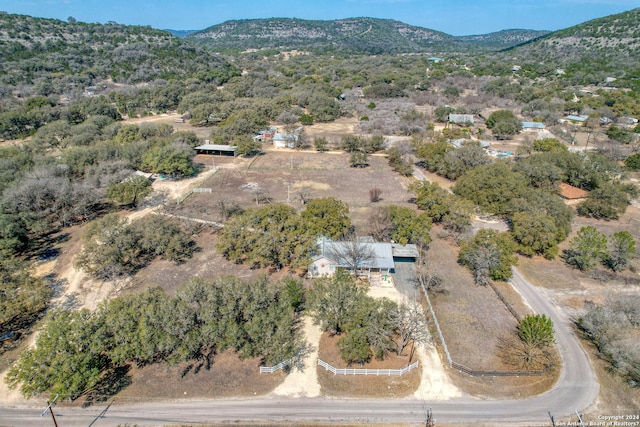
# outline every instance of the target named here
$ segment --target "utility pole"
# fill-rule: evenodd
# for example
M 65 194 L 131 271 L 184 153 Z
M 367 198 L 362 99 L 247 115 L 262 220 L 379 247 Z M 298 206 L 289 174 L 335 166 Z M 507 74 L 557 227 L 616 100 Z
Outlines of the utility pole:
M 433 427 L 436 425 L 436 421 L 433 415 L 431 408 L 430 407 L 427 411 L 427 415 L 425 425 L 425 427 Z
M 55 427 L 58 427 L 58 425 L 52 408 L 59 396 L 59 394 L 57 394 L 51 403 L 47 400 L 47 404 L 48 404 L 47 408 L 41 413 L 41 418 L 45 415 L 47 411 L 49 411 L 52 417 L 54 424 Z
M 581 418 L 580 414 L 578 413 L 577 409 L 574 409 L 575 412 L 577 416 L 580 423 L 581 427 L 585 427 L 582 419 Z

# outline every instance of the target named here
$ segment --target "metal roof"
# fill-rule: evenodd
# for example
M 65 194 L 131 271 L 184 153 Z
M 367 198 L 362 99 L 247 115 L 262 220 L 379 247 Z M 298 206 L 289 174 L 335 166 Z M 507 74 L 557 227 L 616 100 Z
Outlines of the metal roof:
M 236 146 L 224 145 L 209 144 L 205 144 L 200 146 L 195 147 L 196 150 L 202 150 L 221 151 L 226 151 L 235 152 L 237 148 Z
M 372 259 L 364 261 L 358 268 L 369 268 L 392 269 L 394 268 L 393 254 L 392 249 L 392 244 L 384 242 L 376 242 L 372 243 L 359 241 L 358 244 L 365 245 L 369 248 L 373 254 Z M 332 259 L 337 264 L 344 267 L 347 263 L 343 260 L 333 259 L 332 254 L 333 247 L 338 247 L 351 242 L 336 242 L 322 237 L 318 239 L 318 245 L 322 256 Z
M 527 122 L 523 121 L 522 124 L 522 128 L 525 129 L 545 129 L 545 125 L 543 123 L 537 122 Z
M 414 244 L 401 245 L 399 244 L 392 244 L 392 251 L 393 257 L 406 258 L 419 258 L 419 252 L 417 246 Z

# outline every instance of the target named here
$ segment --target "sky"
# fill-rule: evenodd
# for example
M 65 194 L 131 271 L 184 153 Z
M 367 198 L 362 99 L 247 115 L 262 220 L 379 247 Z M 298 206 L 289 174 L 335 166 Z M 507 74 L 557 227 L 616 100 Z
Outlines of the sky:
M 269 0 L 79 0 L 0 0 L 0 11 L 47 18 L 66 20 L 71 16 L 80 21 L 92 23 L 105 23 L 109 21 L 130 25 L 149 25 L 157 29 L 199 30 L 233 19 L 248 19 L 282 17 L 324 20 L 358 17 L 369 17 L 391 19 L 453 35 L 468 35 L 483 34 L 508 29 L 556 30 L 569 27 L 593 19 L 640 7 L 640 0 Z

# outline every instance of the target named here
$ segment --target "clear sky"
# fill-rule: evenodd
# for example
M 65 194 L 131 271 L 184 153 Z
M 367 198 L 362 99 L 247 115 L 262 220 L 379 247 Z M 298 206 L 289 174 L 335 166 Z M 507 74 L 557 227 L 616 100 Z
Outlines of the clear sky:
M 640 7 L 640 0 L 270 0 L 44 0 L 0 0 L 0 11 L 65 20 L 71 16 L 80 21 L 95 23 L 104 23 L 108 21 L 132 25 L 147 25 L 162 29 L 203 29 L 231 19 L 285 17 L 325 20 L 354 17 L 388 18 L 454 35 L 466 35 L 481 34 L 507 29 L 555 30 L 569 27 L 588 20 L 629 10 Z

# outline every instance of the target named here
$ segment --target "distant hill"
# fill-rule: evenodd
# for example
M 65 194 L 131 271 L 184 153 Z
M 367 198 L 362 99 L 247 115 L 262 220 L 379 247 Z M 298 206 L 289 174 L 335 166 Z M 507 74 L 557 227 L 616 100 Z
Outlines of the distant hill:
M 200 30 L 178 30 L 168 29 L 164 29 L 164 31 L 166 31 L 172 34 L 177 37 L 182 38 L 186 37 L 188 35 L 196 32 Z
M 506 49 L 526 43 L 540 38 L 550 33 L 550 31 L 538 30 L 514 29 L 510 29 L 481 35 L 473 35 L 456 37 L 457 39 L 482 48 L 486 50 L 501 50 Z
M 272 18 L 269 19 L 235 20 L 226 22 L 186 36 L 187 38 L 218 51 L 256 49 L 303 49 L 321 51 L 337 51 L 353 53 L 380 54 L 414 53 L 423 52 L 452 52 L 474 50 L 493 50 L 507 48 L 540 37 L 548 32 L 527 30 L 508 30 L 481 36 L 454 37 L 445 33 L 406 24 L 394 20 L 370 18 L 354 18 L 324 21 L 289 18 Z
M 577 66 L 587 63 L 591 70 L 598 69 L 616 71 L 620 72 L 626 68 L 637 69 L 640 56 L 640 7 L 629 11 L 596 19 L 571 27 L 551 33 L 539 39 L 528 42 L 510 50 L 513 56 L 531 61 L 553 61 L 560 66 Z
M 110 79 L 116 82 L 133 84 L 161 79 L 168 80 L 198 75 L 212 81 L 226 81 L 236 70 L 222 58 L 210 52 L 176 37 L 167 32 L 144 26 L 130 26 L 114 23 L 94 24 L 71 21 L 71 22 L 4 13 L 0 15 L 0 85 L 5 84 L 12 88 L 36 86 L 36 92 L 44 95 L 74 92 L 85 86 L 89 86 L 102 79 Z

